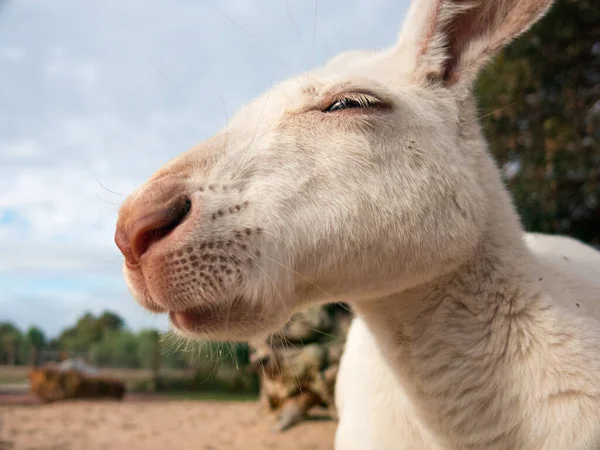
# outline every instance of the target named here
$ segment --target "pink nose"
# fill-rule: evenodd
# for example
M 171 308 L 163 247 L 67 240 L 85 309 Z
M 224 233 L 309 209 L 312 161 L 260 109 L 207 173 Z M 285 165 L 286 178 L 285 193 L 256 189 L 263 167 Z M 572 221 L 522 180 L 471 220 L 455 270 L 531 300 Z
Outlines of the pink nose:
M 191 199 L 184 192 L 184 187 L 179 183 L 174 183 L 168 180 L 160 180 L 150 185 L 139 195 L 123 206 L 119 214 L 115 235 L 115 242 L 127 261 L 133 265 L 138 264 L 142 255 L 147 252 L 150 247 L 164 238 L 183 223 L 192 207 Z

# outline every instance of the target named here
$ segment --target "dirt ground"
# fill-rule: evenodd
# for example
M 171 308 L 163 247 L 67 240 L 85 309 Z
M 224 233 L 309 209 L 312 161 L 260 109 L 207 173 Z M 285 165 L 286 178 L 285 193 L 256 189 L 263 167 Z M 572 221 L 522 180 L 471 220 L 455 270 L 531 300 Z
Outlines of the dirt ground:
M 258 404 L 253 402 L 223 402 L 150 399 L 131 397 L 122 402 L 108 401 L 77 401 L 43 405 L 32 402 L 22 401 L 17 404 L 6 397 L 0 399 L 0 450 L 110 450 L 163 450 L 167 449 L 186 450 L 248 450 L 269 449 L 302 450 L 332 450 L 336 423 L 316 415 L 312 420 L 306 421 L 281 434 L 275 434 L 270 431 L 273 420 L 258 413 Z

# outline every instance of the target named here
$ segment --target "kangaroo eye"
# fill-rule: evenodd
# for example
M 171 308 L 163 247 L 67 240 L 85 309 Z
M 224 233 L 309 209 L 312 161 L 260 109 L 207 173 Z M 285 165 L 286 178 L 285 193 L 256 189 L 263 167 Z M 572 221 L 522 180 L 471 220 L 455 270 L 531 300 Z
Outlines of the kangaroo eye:
M 346 109 L 357 108 L 367 108 L 374 107 L 378 105 L 379 101 L 374 98 L 364 95 L 358 95 L 355 97 L 346 97 L 335 100 L 331 105 L 324 110 L 324 112 L 329 113 L 339 111 Z
M 360 101 L 353 99 L 349 99 L 345 98 L 336 101 L 329 106 L 324 112 L 332 112 L 345 109 L 354 108 L 360 108 L 364 106 Z

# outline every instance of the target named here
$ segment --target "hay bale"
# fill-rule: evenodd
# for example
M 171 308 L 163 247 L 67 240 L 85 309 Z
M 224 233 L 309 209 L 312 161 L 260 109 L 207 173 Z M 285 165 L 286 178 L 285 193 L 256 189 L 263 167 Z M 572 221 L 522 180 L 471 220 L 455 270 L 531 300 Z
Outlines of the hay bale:
M 121 400 L 126 392 L 125 384 L 121 381 L 99 375 L 91 375 L 82 373 L 72 369 L 62 370 L 55 364 L 47 364 L 47 365 L 31 370 L 29 374 L 31 392 L 44 402 L 50 402 L 69 399 L 88 399 L 109 398 Z

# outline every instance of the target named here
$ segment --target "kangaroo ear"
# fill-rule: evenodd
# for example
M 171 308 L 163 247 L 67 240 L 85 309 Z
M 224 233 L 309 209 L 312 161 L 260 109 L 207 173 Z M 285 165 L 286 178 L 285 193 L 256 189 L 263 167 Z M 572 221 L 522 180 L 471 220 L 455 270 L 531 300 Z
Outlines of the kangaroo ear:
M 552 4 L 552 0 L 413 0 L 400 35 L 397 49 L 399 60 L 404 64 L 408 64 L 411 72 L 418 81 L 439 81 L 448 86 L 474 80 L 480 68 L 503 47 L 539 20 Z

